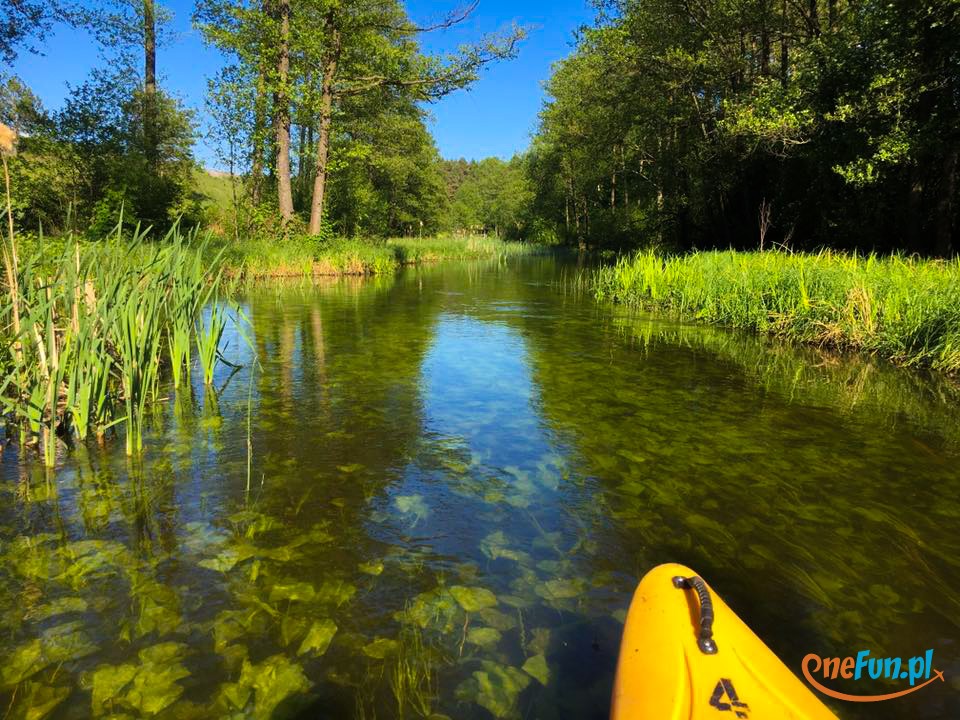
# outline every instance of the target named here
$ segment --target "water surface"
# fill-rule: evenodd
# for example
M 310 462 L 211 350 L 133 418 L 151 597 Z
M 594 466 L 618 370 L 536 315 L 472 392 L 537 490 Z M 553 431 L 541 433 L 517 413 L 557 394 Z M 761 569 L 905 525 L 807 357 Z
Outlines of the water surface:
M 605 718 L 625 609 L 640 575 L 656 564 L 675 560 L 695 567 L 796 672 L 805 653 L 910 657 L 931 648 L 948 682 L 891 703 L 834 706 L 842 718 L 954 718 L 960 714 L 960 566 L 960 406 L 955 385 L 864 360 L 788 348 L 752 337 L 606 308 L 562 288 L 572 269 L 551 258 L 498 263 L 440 265 L 382 279 L 256 286 L 239 299 L 250 328 L 232 334 L 225 356 L 241 368 L 219 367 L 215 391 L 198 385 L 157 407 L 142 460 L 127 461 L 121 438 L 64 452 L 53 480 L 13 443 L 3 452 L 0 515 L 0 701 L 10 717 L 114 717 Z

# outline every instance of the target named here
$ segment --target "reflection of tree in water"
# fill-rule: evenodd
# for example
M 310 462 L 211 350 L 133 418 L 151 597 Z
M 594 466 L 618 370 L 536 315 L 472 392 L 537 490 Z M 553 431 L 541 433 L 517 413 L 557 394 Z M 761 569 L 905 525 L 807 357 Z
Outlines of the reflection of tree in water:
M 435 309 L 411 293 L 397 293 L 379 283 L 348 280 L 285 292 L 278 303 L 266 292 L 251 297 L 251 318 L 263 371 L 258 378 L 258 415 L 267 420 L 267 428 L 256 434 L 256 456 L 297 457 L 301 465 L 313 460 L 317 466 L 348 466 L 358 463 L 371 468 L 395 467 L 407 444 L 420 433 L 418 378 L 420 364 L 429 342 Z

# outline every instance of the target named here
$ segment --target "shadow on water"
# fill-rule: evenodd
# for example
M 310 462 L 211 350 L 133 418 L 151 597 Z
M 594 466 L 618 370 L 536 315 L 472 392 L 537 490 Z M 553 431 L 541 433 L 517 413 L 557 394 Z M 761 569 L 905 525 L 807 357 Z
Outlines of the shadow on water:
M 253 285 L 240 300 L 251 343 L 234 330 L 226 355 L 242 368 L 219 367 L 213 392 L 194 373 L 192 391 L 175 394 L 155 414 L 144 457 L 132 464 L 124 457 L 122 438 L 65 452 L 54 478 L 11 450 L 3 456 L 0 515 L 0 698 L 12 717 L 67 718 L 92 716 L 417 718 L 606 717 L 624 612 L 639 576 L 656 563 L 679 560 L 697 569 L 796 672 L 803 654 L 912 656 L 931 648 L 949 683 L 897 702 L 836 708 L 842 718 L 945 718 L 957 716 L 960 517 L 960 399 L 955 385 L 857 358 L 846 358 L 602 306 L 555 286 L 564 269 L 548 257 L 519 262 L 455 264 L 408 270 L 395 278 Z

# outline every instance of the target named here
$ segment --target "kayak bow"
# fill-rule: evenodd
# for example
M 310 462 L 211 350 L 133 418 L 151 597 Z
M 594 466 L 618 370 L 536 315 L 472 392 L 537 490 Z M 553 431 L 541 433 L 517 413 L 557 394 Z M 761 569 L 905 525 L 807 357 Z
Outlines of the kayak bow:
M 611 720 L 838 720 L 835 716 L 778 658 L 723 601 L 690 569 L 678 564 L 665 564 L 652 569 L 642 580 L 635 593 L 626 619 L 613 693 Z

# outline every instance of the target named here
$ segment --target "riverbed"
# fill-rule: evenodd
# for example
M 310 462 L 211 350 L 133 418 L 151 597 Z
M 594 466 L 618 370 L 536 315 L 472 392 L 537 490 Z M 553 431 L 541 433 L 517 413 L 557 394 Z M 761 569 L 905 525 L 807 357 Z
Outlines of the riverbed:
M 62 450 L 55 476 L 13 443 L 3 452 L 0 488 L 0 701 L 11 717 L 122 717 L 606 718 L 624 613 L 640 576 L 657 563 L 676 561 L 694 567 L 798 675 L 804 654 L 909 657 L 930 650 L 947 681 L 895 702 L 830 705 L 843 718 L 940 719 L 960 715 L 960 395 L 954 382 L 859 357 L 845 357 L 597 303 L 571 281 L 578 268 L 555 257 L 408 267 L 396 276 L 261 284 L 242 291 L 213 388 L 195 371 L 191 391 L 169 392 L 152 414 L 142 458 L 127 460 L 121 437 Z

